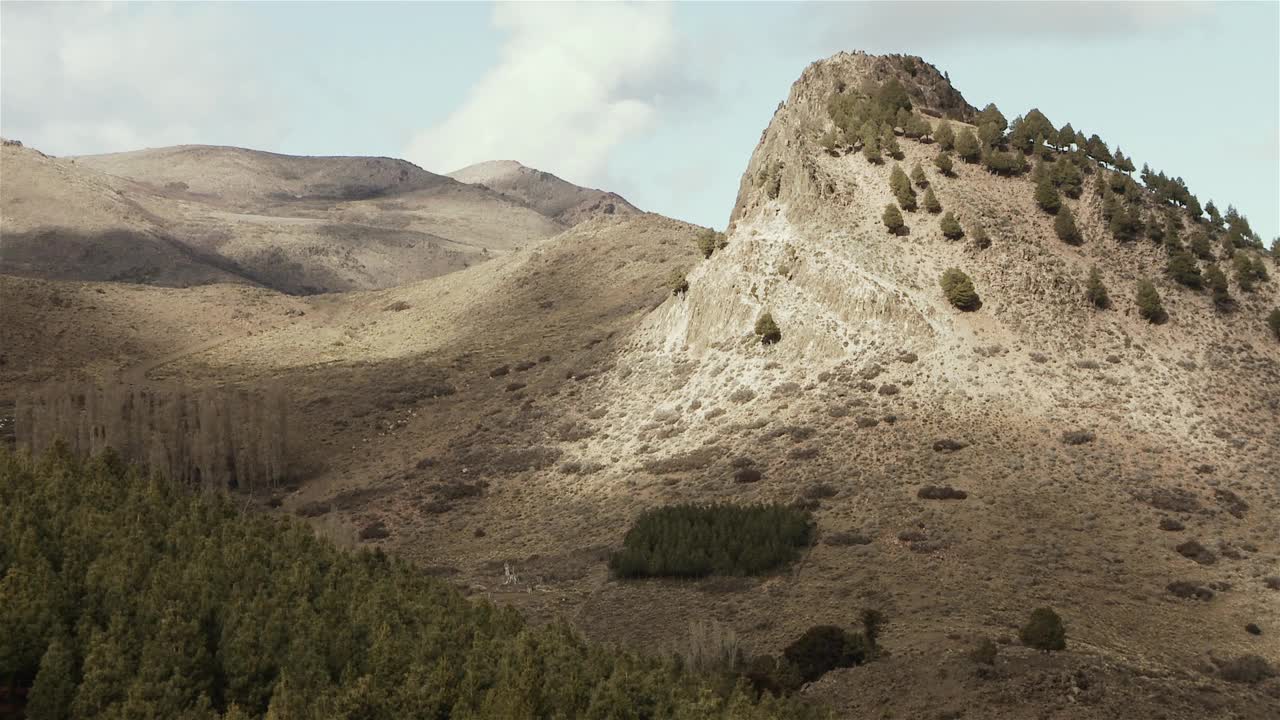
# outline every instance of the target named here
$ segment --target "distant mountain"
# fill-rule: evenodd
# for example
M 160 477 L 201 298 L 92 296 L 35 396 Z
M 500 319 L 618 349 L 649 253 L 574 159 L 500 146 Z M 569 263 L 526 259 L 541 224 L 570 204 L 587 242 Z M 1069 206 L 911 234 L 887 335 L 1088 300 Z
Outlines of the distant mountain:
M 187 146 L 57 159 L 17 145 L 4 145 L 0 272 L 47 279 L 108 280 L 175 286 L 242 281 L 296 294 L 391 287 L 455 271 L 525 244 L 563 232 L 567 226 L 494 191 L 435 175 L 399 159 L 350 157 L 297 157 L 231 147 Z
M 527 167 L 514 160 L 483 162 L 449 173 L 449 177 L 465 183 L 482 185 L 506 196 L 516 198 L 548 217 L 570 226 L 599 215 L 620 215 L 635 214 L 641 211 L 616 193 L 582 187 L 568 182 L 550 173 Z

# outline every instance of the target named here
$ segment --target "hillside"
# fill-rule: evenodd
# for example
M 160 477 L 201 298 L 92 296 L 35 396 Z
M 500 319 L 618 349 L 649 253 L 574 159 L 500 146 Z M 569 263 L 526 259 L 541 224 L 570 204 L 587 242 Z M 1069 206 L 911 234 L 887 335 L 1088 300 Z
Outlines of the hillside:
M 1222 217 L 1156 172 L 1137 183 L 1101 140 L 1065 132 L 1030 111 L 999 128 L 992 108 L 977 109 L 921 58 L 841 53 L 805 69 L 750 156 L 722 244 L 699 251 L 700 228 L 651 214 L 598 215 L 459 271 L 394 287 L 299 299 L 247 288 L 168 289 L 0 278 L 15 341 L 0 372 L 0 405 L 49 371 L 199 386 L 233 381 L 286 386 L 299 445 L 294 478 L 260 507 L 301 515 L 341 544 L 381 546 L 478 597 L 514 605 L 537 621 L 564 618 L 587 637 L 659 653 L 690 643 L 691 627 L 710 620 L 732 631 L 745 654 L 777 654 L 813 625 L 853 626 L 864 608 L 884 612 L 886 658 L 825 674 L 800 693 L 832 705 L 837 717 L 1272 718 L 1280 709 L 1280 678 L 1233 682 L 1231 660 L 1254 655 L 1280 665 L 1280 491 L 1280 345 L 1264 319 L 1280 302 L 1276 265 L 1233 209 Z M 640 512 L 670 503 L 793 503 L 814 512 L 818 540 L 794 566 L 765 576 L 620 581 L 606 562 Z M 488 189 L 453 182 L 373 200 L 251 201 L 313 214 L 423 199 L 458 185 L 457 195 L 504 192 L 484 181 Z M 1016 640 L 1032 609 L 1051 605 L 1066 620 L 1066 651 L 1042 654 Z M 893 179 L 920 166 L 916 210 L 900 208 L 905 230 L 886 228 L 886 205 L 909 206 Z M 951 267 L 966 273 L 979 300 L 957 309 L 939 283 Z M 1162 300 L 1164 316 L 1149 322 L 1137 299 L 1145 279 Z M 501 163 L 458 177 L 468 182 L 526 175 Z M 547 222 L 555 207 L 530 196 L 504 200 Z M 1111 296 L 1104 309 L 1088 293 L 1093 268 Z M 767 312 L 780 334 L 764 344 L 754 328 Z M 970 657 L 984 639 L 998 649 L 992 665 Z M 187 317 L 211 318 L 182 341 Z M 1212 269 L 1222 269 L 1225 286 L 1210 290 Z M 1078 238 L 1057 229 L 1069 213 Z
M 241 282 L 299 294 L 391 287 L 459 270 L 531 241 L 561 233 L 565 226 L 499 194 L 426 172 L 406 162 L 384 158 L 301 158 L 234 148 L 191 146 L 75 158 L 51 158 L 29 148 L 7 145 L 3 149 L 3 256 L 5 273 L 48 279 L 129 281 L 176 287 L 222 282 Z M 86 208 L 84 213 L 66 214 L 67 206 Z
M 615 193 L 577 186 L 549 173 L 524 166 L 514 161 L 490 161 L 480 163 L 449 173 L 449 177 L 468 184 L 482 185 L 507 197 L 517 199 L 543 214 L 569 226 L 600 215 L 627 215 L 642 212 Z

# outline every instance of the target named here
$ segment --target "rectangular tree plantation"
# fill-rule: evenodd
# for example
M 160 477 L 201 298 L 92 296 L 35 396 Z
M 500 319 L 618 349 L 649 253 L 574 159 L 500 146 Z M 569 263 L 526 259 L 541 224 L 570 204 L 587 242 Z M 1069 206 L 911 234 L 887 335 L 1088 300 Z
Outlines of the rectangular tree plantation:
M 623 548 L 610 557 L 610 569 L 619 578 L 665 577 L 698 578 L 713 574 L 730 575 L 758 575 L 790 563 L 812 542 L 814 526 L 810 512 L 791 506 L 774 503 L 745 506 L 684 504 L 650 509 L 640 515 L 624 537 Z

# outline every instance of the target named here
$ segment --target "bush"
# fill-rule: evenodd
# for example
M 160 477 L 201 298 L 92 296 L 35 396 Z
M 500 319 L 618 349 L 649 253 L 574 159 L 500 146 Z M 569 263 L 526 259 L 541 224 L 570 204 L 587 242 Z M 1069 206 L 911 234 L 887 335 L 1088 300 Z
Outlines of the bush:
M 679 296 L 683 295 L 689 290 L 689 284 L 686 275 L 683 271 L 677 269 L 672 271 L 668 279 L 667 286 L 670 288 L 672 295 Z
M 1154 324 L 1158 324 L 1167 320 L 1167 314 L 1163 307 L 1161 299 L 1153 283 L 1148 280 L 1143 280 L 1138 283 L 1136 294 L 1136 301 L 1140 316 Z
M 1073 214 L 1069 207 L 1061 206 L 1054 221 L 1054 229 L 1059 239 L 1071 245 L 1082 245 L 1083 239 L 1075 223 Z
M 899 234 L 905 226 L 901 212 L 895 204 L 889 203 L 886 207 L 881 219 L 891 234 Z
M 991 243 L 990 239 L 982 225 L 977 225 L 973 227 L 971 239 L 975 247 L 980 250 L 984 250 L 990 247 Z
M 935 165 L 944 176 L 952 176 L 953 172 L 953 161 L 951 155 L 946 152 L 942 152 L 935 158 L 934 163 Z
M 990 666 L 994 664 L 998 654 L 998 647 L 990 638 L 984 638 L 970 653 L 970 657 L 975 663 Z
M 781 333 L 779 328 L 769 312 L 766 312 L 759 317 L 755 324 L 754 331 L 756 335 L 760 337 L 761 343 L 765 345 L 773 344 L 781 340 Z
M 1087 284 L 1086 293 L 1087 300 L 1095 307 L 1101 309 L 1107 309 L 1110 305 L 1110 301 L 1108 293 L 1096 266 L 1091 269 Z
M 940 284 L 948 301 L 953 306 L 964 311 L 969 311 L 977 309 L 981 303 L 971 280 L 964 272 L 956 268 L 950 268 L 943 273 L 940 279 Z
M 1222 664 L 1220 668 L 1220 674 L 1224 680 L 1237 683 L 1255 684 L 1271 678 L 1276 677 L 1277 673 L 1264 658 L 1255 654 L 1247 654 L 1228 661 Z
M 932 187 L 926 190 L 923 202 L 926 210 L 931 213 L 936 214 L 942 212 L 942 207 L 937 199 Z
M 718 232 L 711 228 L 705 228 L 697 234 L 696 241 L 699 249 L 703 254 L 705 258 L 710 258 L 715 250 L 724 248 L 727 244 L 727 238 L 725 234 Z
M 1273 309 L 1267 317 L 1267 323 L 1278 340 L 1280 340 L 1280 307 Z
M 952 213 L 948 212 L 940 218 L 940 228 L 944 236 L 948 239 L 955 240 L 964 236 L 963 229 Z
M 611 555 L 609 566 L 619 578 L 660 577 L 703 577 L 711 574 L 736 575 L 757 575 L 784 565 L 797 558 L 801 549 L 810 544 L 814 528 L 810 513 L 791 506 L 776 504 L 745 506 L 684 504 L 647 510 L 640 515 L 624 537 L 623 549 Z
M 1020 638 L 1023 644 L 1045 652 L 1062 650 L 1066 648 L 1065 630 L 1061 619 L 1055 611 L 1047 607 L 1043 607 L 1033 611 L 1027 624 L 1020 629 Z
M 784 649 L 784 657 L 797 668 L 803 683 L 813 682 L 831 670 L 846 667 L 852 667 L 866 662 L 869 655 L 869 644 L 861 634 L 851 633 L 832 625 L 820 625 L 809 628 L 803 635 Z

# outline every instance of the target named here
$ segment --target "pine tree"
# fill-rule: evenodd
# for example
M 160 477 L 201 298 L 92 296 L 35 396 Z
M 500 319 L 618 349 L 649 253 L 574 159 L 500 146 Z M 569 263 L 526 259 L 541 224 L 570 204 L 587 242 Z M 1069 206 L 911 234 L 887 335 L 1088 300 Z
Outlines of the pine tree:
M 1058 237 L 1064 242 L 1071 245 L 1082 245 L 1083 239 L 1077 227 L 1072 213 L 1069 207 L 1063 205 L 1057 214 L 1054 223 L 1055 231 Z
M 865 159 L 872 164 L 879 164 L 883 162 L 881 152 L 879 136 L 874 136 L 864 141 L 863 154 Z
M 1037 182 L 1034 197 L 1039 207 L 1043 210 L 1051 214 L 1056 214 L 1062 206 L 1060 196 L 1047 172 L 1042 174 L 1041 179 Z
M 978 140 L 970 129 L 964 127 L 955 139 L 954 147 L 956 154 L 964 161 L 970 163 L 975 163 L 979 161 L 981 157 L 981 147 Z
M 927 211 L 931 213 L 936 214 L 942 211 L 942 207 L 937 199 L 932 186 L 926 190 L 926 191 L 923 201 L 924 206 Z
M 912 169 L 910 177 L 913 183 L 920 188 L 925 188 L 929 184 L 926 176 L 920 164 L 917 162 Z
M 1107 309 L 1110 305 L 1110 301 L 1108 293 L 1105 286 L 1102 281 L 1101 276 L 1096 266 L 1091 269 L 1087 284 L 1086 297 L 1090 303 L 1097 308 L 1102 309 Z
M 978 137 L 984 148 L 993 148 L 998 146 L 1004 138 L 1003 132 L 993 123 L 988 122 L 978 125 Z
M 1170 253 L 1167 264 L 1167 272 L 1173 280 L 1189 288 L 1200 289 L 1203 284 L 1202 276 L 1194 258 L 1190 253 L 1184 250 L 1176 250 Z
M 75 695 L 77 684 L 74 653 L 70 640 L 60 634 L 53 637 L 40 662 L 39 670 L 29 695 L 25 716 L 31 720 L 59 720 L 72 717 L 71 708 Z
M 1234 272 L 1237 284 L 1243 292 L 1251 293 L 1255 291 L 1255 281 L 1259 278 L 1256 270 L 1249 256 L 1244 252 L 1238 252 L 1233 255 L 1232 259 Z M 1258 268 L 1262 268 L 1261 263 Z
M 946 152 L 941 152 L 935 159 L 934 164 L 944 176 L 951 176 L 953 172 L 953 162 L 950 154 Z
M 1280 341 L 1280 307 L 1279 307 L 1272 310 L 1268 316 L 1267 319 L 1268 324 L 1276 338 Z
M 945 120 L 940 120 L 938 128 L 934 132 L 934 139 L 938 144 L 940 149 L 945 152 L 952 150 L 956 139 L 955 133 L 950 123 Z
M 756 335 L 760 337 L 761 343 L 765 345 L 773 344 L 777 342 L 781 339 L 781 332 L 770 312 L 766 312 L 760 316 L 756 322 L 754 330 Z
M 1075 131 L 1068 121 L 1058 132 L 1057 137 L 1058 148 L 1067 149 L 1069 146 L 1075 143 Z
M 1190 246 L 1191 251 L 1199 258 L 1205 260 L 1214 260 L 1214 255 L 1208 235 L 1204 231 L 1199 231 L 1192 235 Z
M 1216 264 L 1210 263 L 1204 270 L 1203 277 L 1205 286 L 1211 291 L 1213 300 L 1216 308 L 1221 311 L 1229 310 L 1234 303 L 1229 293 L 1228 281 L 1226 276 Z
M 953 240 L 963 237 L 964 233 L 963 228 L 951 212 L 947 212 L 942 217 L 940 221 L 940 227 L 943 235 L 947 238 Z
M 981 304 L 980 299 L 969 276 L 957 268 L 949 268 L 942 275 L 939 282 L 946 298 L 951 305 L 963 311 L 969 311 L 976 310 Z
M 983 110 L 978 113 L 975 124 L 979 126 L 990 123 L 995 126 L 998 131 L 1002 134 L 1008 127 L 1008 123 L 1005 117 L 994 103 L 989 103 Z
M 907 175 L 899 165 L 895 165 L 890 175 L 890 187 L 898 202 L 903 210 L 912 211 L 916 209 L 917 205 L 916 194 Z
M 884 135 L 882 146 L 884 153 L 897 160 L 901 160 L 904 156 L 898 141 L 891 130 Z
M 1083 189 L 1083 177 L 1075 163 L 1065 159 L 1055 163 L 1051 175 L 1053 183 L 1062 190 L 1064 194 L 1073 199 L 1081 197 Z
M 1144 279 L 1138 283 L 1136 293 L 1136 302 L 1140 316 L 1154 324 L 1162 323 L 1167 319 L 1167 315 L 1158 292 L 1152 282 Z
M 1131 160 L 1124 156 L 1119 146 L 1117 146 L 1114 155 L 1114 162 L 1117 169 L 1126 173 L 1130 173 L 1134 171 L 1135 167 Z
M 886 207 L 882 217 L 883 222 L 891 234 L 899 234 L 905 226 L 902 215 L 897 205 L 893 203 L 889 203 Z

